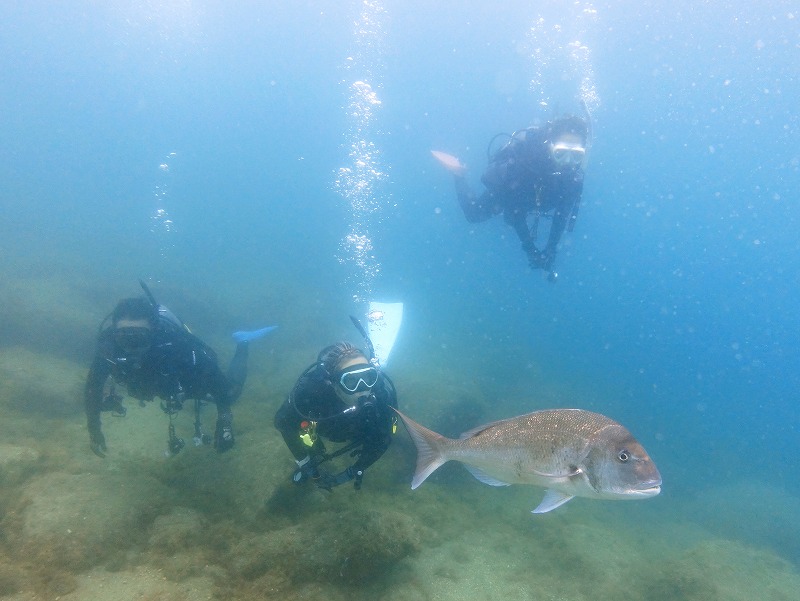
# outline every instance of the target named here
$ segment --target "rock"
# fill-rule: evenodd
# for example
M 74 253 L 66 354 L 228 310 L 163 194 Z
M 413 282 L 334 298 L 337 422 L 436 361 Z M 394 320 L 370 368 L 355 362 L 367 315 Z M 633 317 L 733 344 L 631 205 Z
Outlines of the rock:
M 28 447 L 5 444 L 0 443 L 0 485 L 6 487 L 18 484 L 27 478 L 32 472 L 39 461 L 40 457 L 38 451 Z
M 68 360 L 35 352 L 23 347 L 0 348 L 0 397 L 10 408 L 28 413 L 42 413 L 52 417 L 71 416 L 82 412 L 82 392 L 88 367 Z
M 4 522 L 12 545 L 20 549 L 24 556 L 42 566 L 78 571 L 95 565 L 143 540 L 146 535 L 144 527 L 162 510 L 168 492 L 153 478 L 108 472 L 101 474 L 78 474 L 50 473 L 32 480 L 21 488 L 19 507 Z

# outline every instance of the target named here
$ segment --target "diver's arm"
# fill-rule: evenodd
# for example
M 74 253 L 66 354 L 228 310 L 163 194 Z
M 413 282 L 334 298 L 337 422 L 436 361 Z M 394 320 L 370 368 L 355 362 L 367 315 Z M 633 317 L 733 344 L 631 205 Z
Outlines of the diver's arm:
M 286 445 L 296 461 L 301 461 L 309 455 L 310 448 L 304 444 L 300 437 L 301 434 L 299 422 L 292 418 L 293 409 L 284 404 L 275 416 L 275 426 L 281 434 Z
M 568 212 L 557 207 L 552 217 L 552 221 L 547 243 L 543 251 L 547 259 L 548 264 L 544 266 L 549 268 L 556 253 L 556 249 L 567 223 Z
M 377 396 L 375 405 L 363 407 L 362 411 L 368 411 L 365 417 L 365 436 L 360 453 L 357 460 L 352 467 L 353 472 L 362 472 L 378 460 L 386 451 L 391 444 L 393 425 L 393 414 L 389 406 L 397 407 L 396 393 L 392 383 L 390 387 L 385 385 L 384 389 Z
M 352 470 L 356 472 L 362 472 L 376 462 L 386 451 L 390 445 L 391 441 L 391 436 L 387 433 L 382 433 L 379 435 L 366 441 L 357 460 L 352 466 Z
M 101 427 L 101 411 L 103 399 L 103 389 L 106 381 L 111 372 L 111 364 L 98 352 L 93 361 L 88 374 L 84 394 L 84 402 L 91 447 L 94 453 L 102 457 L 106 447 L 105 441 Z
M 569 221 L 580 200 L 583 186 L 582 175 L 563 182 L 558 191 L 560 197 L 553 214 L 552 221 L 547 243 L 543 251 L 545 262 L 544 269 L 550 269 L 555 258 L 557 246 Z
M 505 220 L 508 225 L 512 226 L 522 244 L 523 249 L 527 251 L 530 248 L 536 249 L 527 223 L 526 214 L 519 212 L 520 213 L 507 214 Z
M 278 410 L 275 416 L 274 424 L 282 436 L 286 444 L 296 461 L 301 461 L 310 456 L 323 455 L 325 451 L 323 443 L 318 437 L 314 440 L 308 439 L 313 445 L 307 445 L 301 438 L 303 421 L 309 421 L 304 415 L 309 413 L 310 409 L 314 404 L 314 397 L 310 395 L 312 388 L 304 386 L 303 381 L 297 383 L 287 399 Z

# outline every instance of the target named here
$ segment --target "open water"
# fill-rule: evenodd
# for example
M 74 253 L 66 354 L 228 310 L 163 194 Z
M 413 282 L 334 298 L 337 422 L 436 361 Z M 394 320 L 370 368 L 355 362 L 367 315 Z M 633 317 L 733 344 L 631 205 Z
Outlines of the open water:
M 788 600 L 800 598 L 799 346 L 800 245 L 797 238 L 800 179 L 800 12 L 793 1 L 525 2 L 382 0 L 251 2 L 9 0 L 0 4 L 0 450 L 0 600 L 273 599 L 500 600 Z M 296 378 L 322 347 L 339 339 L 361 342 L 349 319 L 370 300 L 404 302 L 404 321 L 387 369 L 398 387 L 400 407 L 414 419 L 451 437 L 486 422 L 546 408 L 574 407 L 601 412 L 626 425 L 648 450 L 665 479 L 661 496 L 632 504 L 578 499 L 547 515 L 531 515 L 543 491 L 528 487 L 485 487 L 458 465 L 444 466 L 412 493 L 415 449 L 403 430 L 357 491 L 346 485 L 330 493 L 291 486 L 292 460 L 271 419 Z M 235 409 L 236 447 L 225 456 L 197 447 L 165 458 L 167 419 L 156 405 L 127 400 L 127 418 L 103 417 L 110 455 L 103 461 L 89 451 L 81 393 L 99 324 L 119 298 L 139 294 L 139 277 L 228 363 L 234 330 L 276 324 L 281 328 L 252 346 L 249 381 Z M 555 285 L 529 269 L 512 231 L 500 220 L 468 225 L 455 202 L 452 180 L 428 153 L 433 148 L 460 156 L 477 187 L 491 137 L 585 109 L 592 115 L 593 135 L 578 226 L 561 240 Z M 190 439 L 192 417 L 185 411 L 177 429 Z

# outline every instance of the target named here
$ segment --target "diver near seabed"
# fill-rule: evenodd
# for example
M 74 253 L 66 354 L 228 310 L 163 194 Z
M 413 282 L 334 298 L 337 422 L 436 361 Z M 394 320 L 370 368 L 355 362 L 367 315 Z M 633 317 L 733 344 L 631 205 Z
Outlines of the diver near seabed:
M 355 317 L 350 318 L 364 338 L 367 353 L 347 342 L 340 342 L 322 349 L 315 362 L 303 372 L 275 416 L 275 425 L 295 459 L 296 467 L 291 480 L 298 485 L 310 480 L 319 488 L 330 491 L 335 487 L 353 480 L 355 489 L 360 489 L 365 471 L 383 455 L 390 445 L 396 429 L 396 419 L 392 411 L 397 405 L 397 394 L 392 382 L 379 366 L 371 341 L 363 327 Z M 321 464 L 347 453 L 357 460 L 338 474 L 329 474 Z M 327 453 L 323 438 L 335 443 L 348 443 L 334 452 Z
M 482 222 L 502 213 L 506 223 L 514 228 L 532 269 L 543 269 L 550 282 L 556 282 L 558 275 L 553 269 L 558 244 L 565 229 L 571 232 L 575 225 L 582 193 L 586 160 L 591 137 L 590 124 L 587 110 L 587 119 L 575 116 L 561 116 L 539 127 L 531 127 L 518 131 L 511 135 L 499 134 L 492 139 L 487 150 L 488 164 L 481 178 L 486 190 L 478 197 L 472 190 L 466 178 L 467 167 L 456 157 L 440 151 L 431 151 L 434 157 L 454 176 L 458 202 L 468 222 L 473 223 Z M 536 245 L 539 223 L 542 218 L 551 220 L 548 238 L 541 251 Z M 493 154 L 491 148 L 495 138 L 505 135 L 510 139 Z M 527 223 L 529 214 L 534 218 L 532 224 Z
M 158 396 L 161 400 L 161 408 L 169 417 L 167 455 L 174 455 L 184 447 L 184 440 L 176 435 L 173 419 L 187 401 L 193 401 L 195 416 L 193 440 L 196 446 L 213 443 L 218 452 L 225 452 L 234 445 L 232 405 L 240 396 L 246 379 L 249 343 L 266 335 L 278 326 L 271 326 L 252 331 L 237 331 L 232 336 L 238 345 L 226 375 L 218 367 L 216 352 L 189 331 L 188 327 L 168 309 L 156 301 L 146 284 L 139 281 L 147 297 L 123 298 L 101 324 L 96 351 L 87 379 L 85 390 L 85 405 L 91 450 L 100 457 L 105 457 L 107 446 L 101 427 L 101 412 L 106 411 L 117 417 L 125 416 L 127 410 L 121 403 L 123 396 L 117 393 L 117 386 L 122 385 L 130 396 L 139 399 L 141 404 Z M 213 438 L 202 431 L 201 407 L 208 401 L 216 403 L 217 419 Z

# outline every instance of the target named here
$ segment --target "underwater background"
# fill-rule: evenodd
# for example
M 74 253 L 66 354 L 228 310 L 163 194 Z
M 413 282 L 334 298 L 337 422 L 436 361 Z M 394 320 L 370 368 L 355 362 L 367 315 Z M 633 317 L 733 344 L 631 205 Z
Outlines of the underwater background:
M 800 14 L 792 1 L 521 2 L 386 0 L 254 2 L 8 0 L 0 4 L 0 499 L 0 600 L 202 599 L 571 600 L 789 600 L 800 598 L 799 318 Z M 448 437 L 493 420 L 547 408 L 574 407 L 604 413 L 628 427 L 657 463 L 664 480 L 660 496 L 636 504 L 576 499 L 550 514 L 532 515 L 542 489 L 485 487 L 458 465 L 448 463 L 412 493 L 415 449 L 401 427 L 390 450 L 366 473 L 362 491 L 345 485 L 329 493 L 290 484 L 293 460 L 272 423 L 275 410 L 319 349 L 340 339 L 363 343 L 347 316 L 363 314 L 367 300 L 404 302 L 404 320 L 388 366 L 404 413 Z M 248 382 L 235 410 L 236 447 L 222 456 L 203 446 L 166 458 L 167 419 L 156 404 L 126 400 L 127 417 L 102 416 L 110 453 L 104 461 L 90 452 L 81 394 L 100 323 L 120 298 L 141 294 L 139 278 L 227 362 L 233 354 L 233 330 L 277 324 L 280 329 L 251 347 Z M 500 219 L 469 225 L 456 204 L 451 178 L 428 152 L 435 148 L 461 157 L 477 186 L 491 138 L 564 114 L 591 114 L 593 135 L 578 225 L 562 238 L 555 285 L 530 270 L 511 229 Z M 193 416 L 184 410 L 177 427 L 188 440 Z

